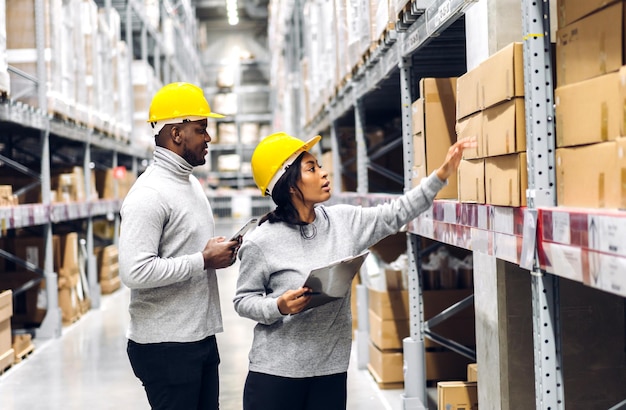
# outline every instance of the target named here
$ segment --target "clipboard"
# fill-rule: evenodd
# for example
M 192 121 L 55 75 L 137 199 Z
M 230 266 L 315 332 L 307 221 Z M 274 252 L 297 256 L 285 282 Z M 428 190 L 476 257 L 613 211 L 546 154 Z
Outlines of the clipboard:
M 325 304 L 345 297 L 351 287 L 353 278 L 359 270 L 370 251 L 366 251 L 361 254 L 336 261 L 326 266 L 314 269 L 310 273 L 302 286 L 310 288 L 311 298 L 305 309 L 305 310 Z

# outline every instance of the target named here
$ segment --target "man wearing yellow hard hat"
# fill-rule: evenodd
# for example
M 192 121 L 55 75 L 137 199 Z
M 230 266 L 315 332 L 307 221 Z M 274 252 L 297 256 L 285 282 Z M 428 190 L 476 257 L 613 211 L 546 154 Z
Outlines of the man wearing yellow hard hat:
M 317 296 L 303 285 L 311 270 L 361 253 L 385 237 L 397 232 L 402 226 L 429 208 L 436 194 L 446 183 L 447 178 L 457 170 L 464 149 L 476 146 L 475 139 L 462 139 L 450 147 L 443 165 L 419 185 L 401 196 L 381 206 L 365 207 L 346 205 L 322 206 L 331 196 L 328 174 L 309 151 L 320 139 L 319 135 L 306 142 L 285 133 L 276 133 L 265 138 L 256 147 L 251 160 L 254 179 L 262 194 L 271 196 L 277 208 L 263 217 L 254 231 L 246 236 L 239 251 L 240 270 L 234 302 L 235 310 L 241 315 L 257 322 L 249 358 L 249 370 L 244 389 L 244 410 L 266 410 L 345 409 L 347 400 L 347 372 L 352 342 L 352 328 L 349 292 L 339 299 L 307 309 L 307 305 Z
M 134 373 L 142 382 L 152 409 L 217 409 L 219 387 L 218 371 L 219 355 L 215 334 L 223 331 L 216 270 L 229 266 L 234 262 L 239 243 L 222 237 L 214 237 L 215 225 L 211 207 L 200 183 L 192 173 L 193 167 L 204 164 L 210 138 L 207 132 L 207 119 L 224 117 L 212 112 L 200 88 L 189 83 L 179 82 L 166 85 L 155 94 L 151 103 L 148 120 L 154 129 L 156 147 L 153 162 L 137 180 L 124 200 L 120 213 L 119 266 L 121 280 L 131 291 L 127 352 Z

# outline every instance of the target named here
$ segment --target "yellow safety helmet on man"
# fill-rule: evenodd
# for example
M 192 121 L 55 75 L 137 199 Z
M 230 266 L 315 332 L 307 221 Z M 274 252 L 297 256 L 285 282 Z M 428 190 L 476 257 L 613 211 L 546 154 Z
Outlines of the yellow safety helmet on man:
M 321 136 L 316 136 L 306 142 L 287 134 L 283 132 L 279 132 L 270 135 L 265 138 L 258 144 L 253 153 L 251 160 L 251 164 L 254 181 L 260 190 L 263 196 L 271 195 L 273 189 L 277 182 L 289 167 L 302 152 L 308 151 L 321 140 Z
M 201 88 L 195 85 L 184 82 L 175 82 L 163 86 L 154 96 L 150 105 L 148 121 L 158 134 L 164 125 L 180 123 L 187 121 L 196 121 L 208 118 L 223 118 L 224 115 L 212 112 Z

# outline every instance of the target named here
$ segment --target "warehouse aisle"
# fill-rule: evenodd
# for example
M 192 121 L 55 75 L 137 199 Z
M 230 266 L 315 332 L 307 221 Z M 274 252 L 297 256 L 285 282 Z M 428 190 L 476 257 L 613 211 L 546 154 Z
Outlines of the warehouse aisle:
M 49 340 L 35 340 L 35 349 L 32 354 L 0 376 L 0 410 L 106 410 L 149 409 L 143 390 L 138 380 L 134 377 L 125 353 L 125 331 L 128 319 L 127 307 L 129 295 L 128 289 L 122 288 L 113 294 L 103 296 L 100 309 L 90 311 L 76 323 L 63 329 L 61 338 Z M 222 362 L 220 368 L 222 410 L 241 410 L 241 395 L 247 371 L 247 354 L 251 342 L 253 322 L 239 317 L 233 310 L 231 300 L 235 288 L 237 265 L 219 271 L 219 280 L 225 331 L 217 336 Z M 401 395 L 403 390 L 379 390 L 367 371 L 355 369 L 356 358 L 352 358 L 348 381 L 348 410 L 400 410 L 402 406 Z M 218 221 L 217 234 L 227 235 L 238 227 L 238 222 Z

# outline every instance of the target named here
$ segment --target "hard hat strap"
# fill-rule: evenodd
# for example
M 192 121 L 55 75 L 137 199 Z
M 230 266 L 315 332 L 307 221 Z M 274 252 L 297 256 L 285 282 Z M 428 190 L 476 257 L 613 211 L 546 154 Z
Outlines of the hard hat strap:
M 272 178 L 269 183 L 266 190 L 267 194 L 271 196 L 273 190 L 275 186 L 278 181 L 285 173 L 297 158 L 304 150 L 300 149 L 293 154 L 284 161 Z

